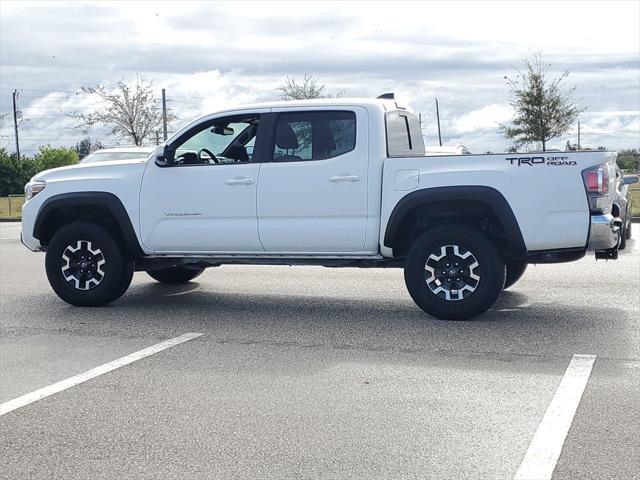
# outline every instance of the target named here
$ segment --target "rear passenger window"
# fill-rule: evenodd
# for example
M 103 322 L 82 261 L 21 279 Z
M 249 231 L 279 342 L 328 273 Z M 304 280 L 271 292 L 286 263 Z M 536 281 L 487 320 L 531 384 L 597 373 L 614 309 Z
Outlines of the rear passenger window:
M 322 112 L 296 112 L 280 114 L 277 121 L 273 157 L 273 161 L 282 162 L 319 160 L 328 159 L 342 155 L 355 149 L 356 137 L 356 117 L 354 112 L 346 111 L 324 111 Z

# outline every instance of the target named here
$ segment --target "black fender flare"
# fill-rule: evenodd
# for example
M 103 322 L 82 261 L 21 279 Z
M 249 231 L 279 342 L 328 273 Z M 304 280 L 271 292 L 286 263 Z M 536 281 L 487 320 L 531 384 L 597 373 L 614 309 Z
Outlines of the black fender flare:
M 107 209 L 113 216 L 120 230 L 125 246 L 130 254 L 135 257 L 142 256 L 144 253 L 140 245 L 130 218 L 124 206 L 119 198 L 114 194 L 107 192 L 99 192 L 91 191 L 89 192 L 74 192 L 61 194 L 53 196 L 44 201 L 38 212 L 33 229 L 33 236 L 39 240 L 43 236 L 46 226 L 47 217 L 58 210 L 76 207 L 82 207 L 95 206 Z
M 485 186 L 447 186 L 421 189 L 408 194 L 397 203 L 390 216 L 385 232 L 383 243 L 386 247 L 393 248 L 396 242 L 396 236 L 401 226 L 405 215 L 418 206 L 437 202 L 456 201 L 480 202 L 488 206 L 495 215 L 508 237 L 509 246 L 515 257 L 526 257 L 527 251 L 519 225 L 509 204 L 502 194 L 494 188 Z

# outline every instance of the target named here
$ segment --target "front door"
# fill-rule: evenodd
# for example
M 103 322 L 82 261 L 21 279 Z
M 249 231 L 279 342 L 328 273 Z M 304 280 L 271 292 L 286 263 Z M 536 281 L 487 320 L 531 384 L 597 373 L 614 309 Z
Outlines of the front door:
M 263 250 L 258 236 L 256 204 L 257 183 L 260 166 L 257 162 L 260 144 L 255 144 L 260 135 L 260 113 L 251 113 L 207 120 L 189 129 L 168 145 L 168 151 L 174 161 L 161 166 L 151 160 L 145 171 L 140 192 L 140 222 L 143 244 L 158 253 L 210 253 L 259 252 Z
M 265 251 L 281 253 L 340 254 L 364 250 L 367 221 L 368 165 L 368 123 L 366 109 L 341 107 L 329 110 L 313 108 L 303 110 L 273 109 L 277 116 L 269 151 L 264 153 L 258 186 L 258 218 L 260 239 Z

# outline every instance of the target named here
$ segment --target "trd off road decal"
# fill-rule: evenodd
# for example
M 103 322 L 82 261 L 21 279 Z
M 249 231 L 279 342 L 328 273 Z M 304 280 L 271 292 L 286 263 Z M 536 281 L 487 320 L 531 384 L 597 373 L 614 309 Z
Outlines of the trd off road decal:
M 551 156 L 547 157 L 539 156 L 530 156 L 528 157 L 507 157 L 505 161 L 509 161 L 511 165 L 516 165 L 520 166 L 525 165 L 532 166 L 539 165 L 562 166 L 574 166 L 578 163 L 574 160 L 569 160 L 569 156 Z

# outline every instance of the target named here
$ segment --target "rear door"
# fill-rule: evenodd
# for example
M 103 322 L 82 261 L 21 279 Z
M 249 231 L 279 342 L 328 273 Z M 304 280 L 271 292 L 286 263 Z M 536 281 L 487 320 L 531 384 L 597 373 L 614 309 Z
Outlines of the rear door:
M 261 165 L 257 203 L 259 236 L 265 251 L 284 253 L 336 254 L 362 251 L 364 247 L 367 219 L 368 169 L 368 120 L 366 108 L 358 107 L 314 108 L 296 110 L 285 108 L 273 110 L 272 139 Z

